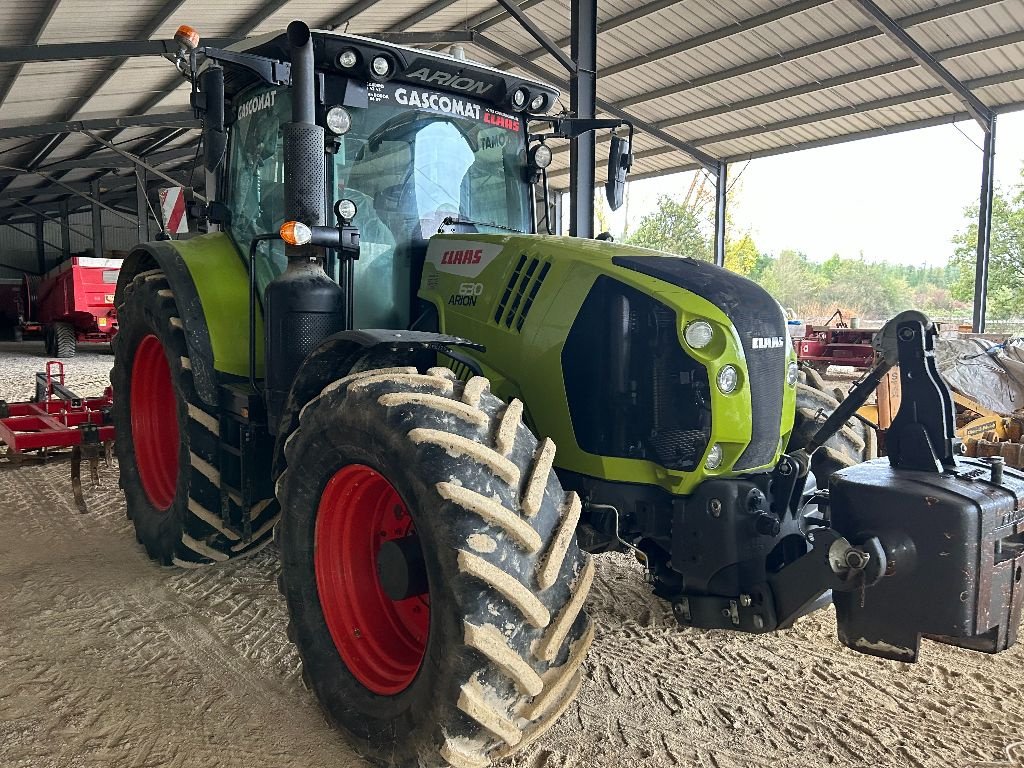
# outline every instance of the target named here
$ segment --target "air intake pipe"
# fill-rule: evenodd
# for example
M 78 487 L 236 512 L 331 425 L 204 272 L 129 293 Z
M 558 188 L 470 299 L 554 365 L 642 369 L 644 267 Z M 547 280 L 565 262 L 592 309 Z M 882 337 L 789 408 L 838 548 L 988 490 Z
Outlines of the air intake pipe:
M 276 435 L 287 396 L 298 369 L 308 354 L 326 337 L 344 329 L 345 304 L 343 291 L 323 270 L 318 249 L 311 245 L 298 246 L 286 245 L 287 268 L 268 284 L 264 296 L 265 318 L 265 394 L 269 430 Z M 310 226 L 323 226 L 326 215 L 325 137 L 323 128 L 315 124 L 316 83 L 312 35 L 307 24 L 294 20 L 287 29 L 292 75 L 291 89 L 292 121 L 283 125 L 285 177 L 285 221 L 300 221 Z

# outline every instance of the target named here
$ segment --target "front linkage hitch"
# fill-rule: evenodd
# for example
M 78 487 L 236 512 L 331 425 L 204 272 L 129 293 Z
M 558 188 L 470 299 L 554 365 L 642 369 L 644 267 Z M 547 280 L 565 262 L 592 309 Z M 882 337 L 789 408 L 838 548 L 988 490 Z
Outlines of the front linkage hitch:
M 768 578 L 779 626 L 804 613 L 827 589 L 833 592 L 840 642 L 859 652 L 909 662 L 917 661 L 921 637 L 978 651 L 999 652 L 1015 643 L 1024 592 L 1024 472 L 1003 467 L 1001 457 L 985 460 L 960 458 L 950 391 L 939 377 L 934 358 L 935 328 L 921 312 L 905 312 L 890 320 L 873 341 L 880 360 L 825 422 L 804 449 L 791 456 L 805 474 L 810 454 L 828 440 L 867 398 L 884 375 L 898 363 L 902 386 L 902 405 L 886 436 L 888 456 L 837 472 L 830 481 L 827 525 L 808 530 L 809 552 Z

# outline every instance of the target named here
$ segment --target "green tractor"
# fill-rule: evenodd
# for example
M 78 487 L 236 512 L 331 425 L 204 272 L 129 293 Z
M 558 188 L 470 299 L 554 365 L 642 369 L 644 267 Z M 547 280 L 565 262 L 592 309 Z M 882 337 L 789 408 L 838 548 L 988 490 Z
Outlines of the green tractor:
M 554 140 L 607 124 L 546 115 L 558 101 L 553 87 L 458 58 L 293 24 L 283 33 L 252 38 L 223 50 L 201 47 L 190 29 L 180 30 L 178 66 L 193 84 L 192 104 L 202 117 L 209 235 L 137 245 L 123 264 L 115 297 L 120 321 L 113 374 L 120 480 L 138 539 L 154 561 L 198 568 L 251 554 L 277 538 L 291 637 L 302 659 L 304 677 L 331 722 L 349 732 L 363 753 L 382 765 L 482 766 L 527 746 L 573 701 L 595 629 L 583 608 L 596 571 L 590 552 L 631 552 L 684 626 L 764 633 L 786 626 L 843 587 L 885 560 L 886 538 L 830 534 L 822 494 L 808 481 L 858 461 L 866 439 L 849 401 L 819 429 L 818 420 L 839 403 L 823 394 L 798 406 L 801 378 L 780 305 L 756 284 L 713 265 L 615 243 L 535 234 L 537 186 Z M 629 166 L 629 141 L 616 138 L 610 156 L 613 198 Z M 857 650 L 908 659 L 875 640 Z M 826 445 L 816 453 L 786 452 L 796 433 L 800 444 Z

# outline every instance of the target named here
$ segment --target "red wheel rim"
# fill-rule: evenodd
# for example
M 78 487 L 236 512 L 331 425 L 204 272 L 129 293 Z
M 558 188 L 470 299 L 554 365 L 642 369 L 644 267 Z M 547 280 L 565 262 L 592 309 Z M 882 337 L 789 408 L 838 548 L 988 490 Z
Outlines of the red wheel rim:
M 408 687 L 416 676 L 424 656 L 429 628 L 429 595 L 414 596 L 398 601 L 391 600 L 381 586 L 377 572 L 377 554 L 383 541 L 410 536 L 414 531 L 413 522 L 399 494 L 387 479 L 370 467 L 356 464 L 343 467 L 327 483 L 319 504 L 315 528 L 314 563 L 319 599 L 326 623 L 336 647 L 349 670 L 368 690 L 381 695 L 394 695 Z
M 168 510 L 175 496 L 179 466 L 179 432 L 176 401 L 170 370 L 162 343 L 155 335 L 149 334 L 143 338 L 136 350 L 132 368 L 130 391 L 130 406 L 132 437 L 136 463 L 143 488 L 151 504 L 159 510 Z

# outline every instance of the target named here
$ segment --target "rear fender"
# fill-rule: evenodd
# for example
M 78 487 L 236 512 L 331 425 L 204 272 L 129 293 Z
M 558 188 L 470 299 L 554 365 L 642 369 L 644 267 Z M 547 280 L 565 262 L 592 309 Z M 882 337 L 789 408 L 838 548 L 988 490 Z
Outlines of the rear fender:
M 372 330 L 355 330 L 337 333 L 324 340 L 305 360 L 297 373 L 284 407 L 276 438 L 273 474 L 275 481 L 285 469 L 284 444 L 298 426 L 300 414 L 305 405 L 318 396 L 327 385 L 351 373 L 370 369 L 412 366 L 424 370 L 437 364 L 437 353 L 447 354 L 453 346 L 482 350 L 482 346 L 463 338 L 448 335 L 416 331 Z
M 165 275 L 173 292 L 183 327 L 197 392 L 205 404 L 218 406 L 217 386 L 219 373 L 246 378 L 249 372 L 248 349 L 248 271 L 231 239 L 225 233 L 212 233 L 187 240 L 149 242 L 138 245 L 123 262 L 115 293 L 115 305 L 121 305 L 125 287 L 141 272 L 159 268 Z M 263 341 L 262 310 L 257 303 L 256 375 L 263 376 Z

